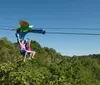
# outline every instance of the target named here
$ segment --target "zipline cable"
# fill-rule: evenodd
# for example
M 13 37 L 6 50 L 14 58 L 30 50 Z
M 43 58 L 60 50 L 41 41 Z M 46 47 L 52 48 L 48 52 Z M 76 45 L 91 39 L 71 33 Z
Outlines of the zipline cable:
M 65 34 L 69 35 L 67 34 L 74 35 L 99 35 L 100 37 L 100 34 L 94 33 L 74 33 L 62 32 L 46 32 L 46 34 L 63 34 L 67 35 Z M 14 29 L 1 28 L 0 29 L 0 30 L 4 30 L 15 31 Z
M 0 30 L 5 30 L 14 31 L 14 29 L 4 28 L 0 28 Z
M 73 33 L 61 32 L 45 32 L 48 34 L 62 34 L 67 35 L 65 34 L 76 35 L 100 35 L 100 34 L 88 33 Z

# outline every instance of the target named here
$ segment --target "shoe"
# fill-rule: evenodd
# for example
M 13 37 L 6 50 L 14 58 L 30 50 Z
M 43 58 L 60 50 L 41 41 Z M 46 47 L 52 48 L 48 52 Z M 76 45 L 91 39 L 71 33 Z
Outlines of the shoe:
M 32 60 L 30 57 L 29 60 Z

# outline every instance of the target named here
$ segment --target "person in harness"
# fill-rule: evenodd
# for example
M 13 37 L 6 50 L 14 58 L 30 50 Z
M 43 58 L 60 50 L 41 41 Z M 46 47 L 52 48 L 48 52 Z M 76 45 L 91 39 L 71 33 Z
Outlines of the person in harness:
M 31 52 L 30 45 L 29 44 L 25 44 L 24 40 L 20 40 L 20 36 L 17 34 L 19 46 L 20 46 L 20 52 L 24 57 L 23 61 L 25 62 L 26 60 L 26 56 L 29 56 L 29 59 L 32 60 L 32 57 L 33 59 L 35 54 L 32 50 Z
M 36 52 L 31 50 L 30 43 L 31 45 L 31 39 L 30 41 L 28 37 L 27 42 L 25 46 L 28 53 L 29 51 L 30 53 L 31 59 L 35 59 L 34 58 Z

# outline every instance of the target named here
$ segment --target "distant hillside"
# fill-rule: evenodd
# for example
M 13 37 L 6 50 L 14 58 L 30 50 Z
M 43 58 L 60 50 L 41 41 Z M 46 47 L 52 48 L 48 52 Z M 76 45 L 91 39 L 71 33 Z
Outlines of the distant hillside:
M 27 59 L 25 63 L 23 61 L 23 56 L 20 55 L 19 49 L 17 43 L 13 43 L 7 40 L 8 39 L 4 37 L 0 39 L 0 85 L 100 85 L 100 54 L 96 55 L 95 54 L 91 55 L 83 56 L 75 56 L 71 57 L 67 56 L 63 56 L 59 53 L 58 53 L 52 48 L 44 47 L 42 48 L 40 44 L 38 42 L 34 41 L 33 40 L 31 45 L 32 49 L 36 50 L 36 54 L 35 59 L 31 61 Z

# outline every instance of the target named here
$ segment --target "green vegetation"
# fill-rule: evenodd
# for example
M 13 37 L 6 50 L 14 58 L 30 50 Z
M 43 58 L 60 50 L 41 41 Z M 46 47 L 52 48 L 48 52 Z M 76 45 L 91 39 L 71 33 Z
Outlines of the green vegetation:
M 100 55 L 94 55 L 96 54 L 85 56 L 72 56 L 74 57 L 63 56 L 59 53 L 57 53 L 54 49 L 46 47 L 41 47 L 36 41 L 32 41 L 32 45 L 31 43 L 32 49 L 33 49 L 37 52 L 34 60 L 30 61 L 27 59 L 25 63 L 23 61 L 23 57 L 20 55 L 19 50 L 19 49 L 16 43 L 13 43 L 7 40 L 7 38 L 1 38 L 0 41 L 0 85 L 100 85 Z

